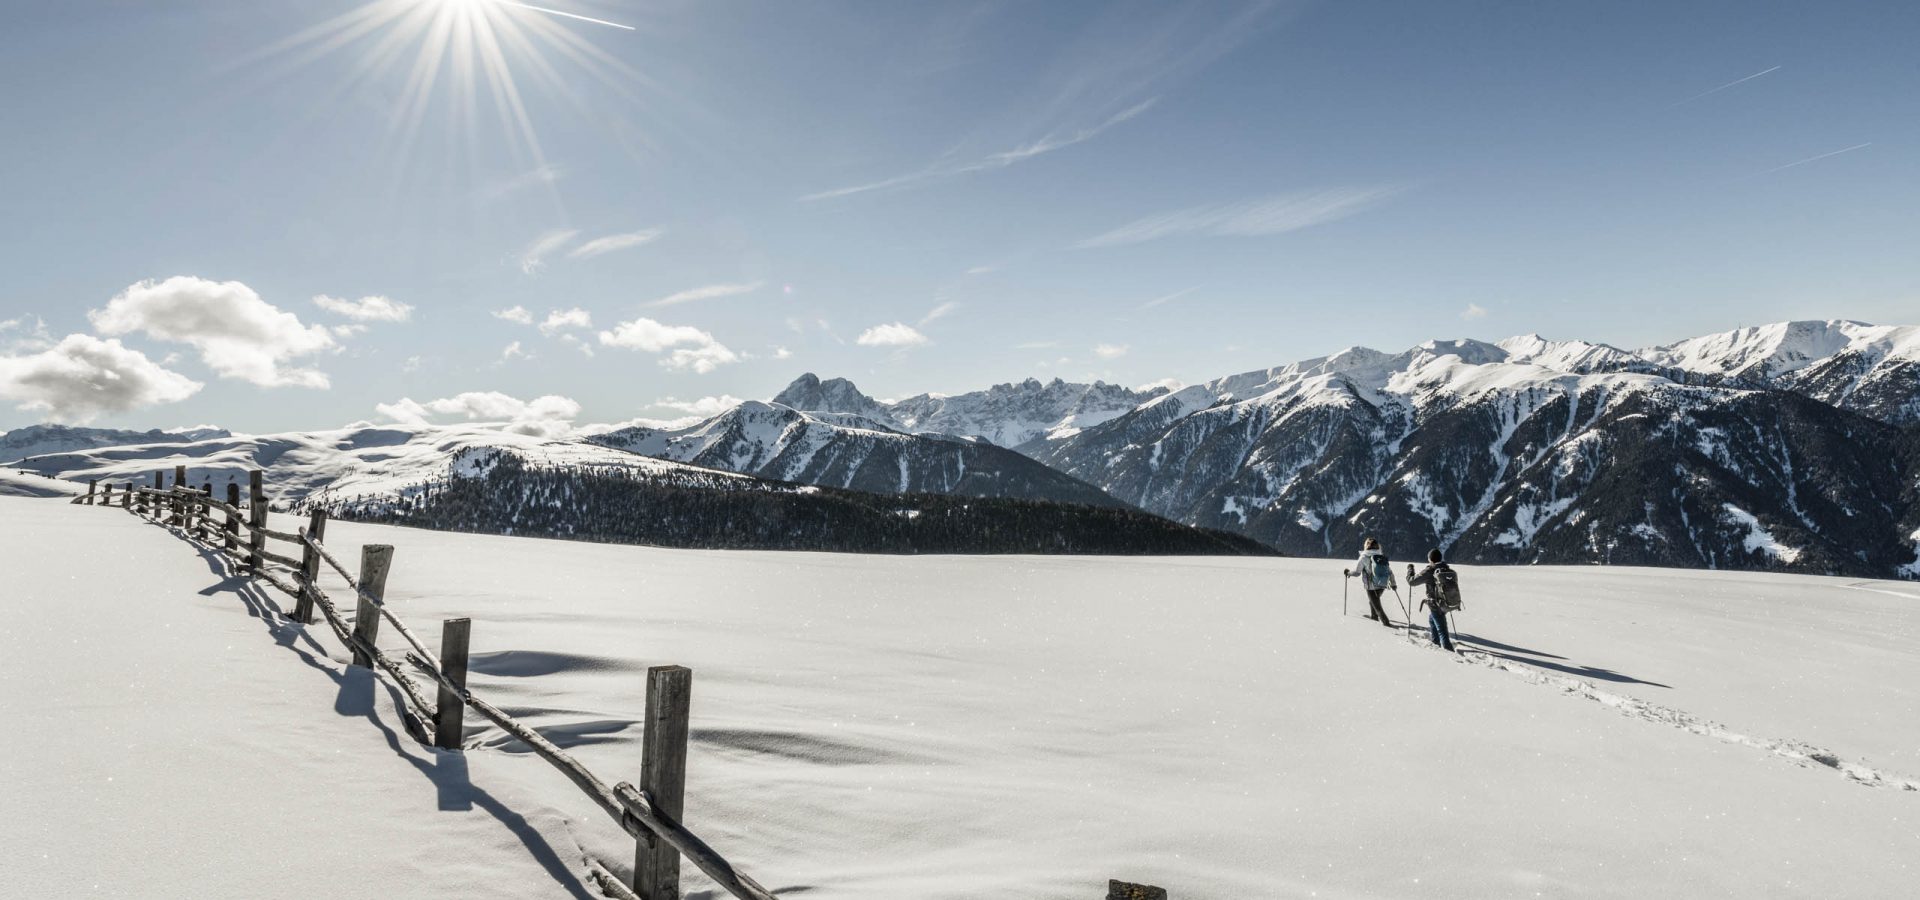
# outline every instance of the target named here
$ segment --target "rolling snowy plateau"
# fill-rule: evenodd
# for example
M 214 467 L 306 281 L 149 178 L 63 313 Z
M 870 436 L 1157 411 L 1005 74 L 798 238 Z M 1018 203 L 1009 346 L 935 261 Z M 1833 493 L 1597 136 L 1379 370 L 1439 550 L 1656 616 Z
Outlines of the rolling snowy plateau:
M 1910 895 L 1920 867 L 1920 587 L 1904 582 L 1776 574 L 1589 567 L 1463 567 L 1459 657 L 1357 616 L 1343 614 L 1339 562 L 1264 558 L 921 557 L 677 550 L 432 532 L 335 521 L 326 538 L 344 557 L 366 542 L 396 547 L 387 602 L 433 644 L 440 618 L 473 618 L 472 687 L 615 779 L 638 775 L 645 667 L 677 662 L 696 673 L 686 823 L 776 893 L 822 899 L 1099 898 L 1109 877 L 1160 885 L 1182 900 L 1288 897 L 1889 897 Z M 463 752 L 429 750 L 404 735 L 391 690 L 353 666 L 326 628 L 289 623 L 279 594 L 262 591 L 164 528 L 114 509 L 0 495 L 0 713 L 15 733 L 5 752 L 4 895 L 27 897 L 593 897 L 588 859 L 628 874 L 634 843 L 526 746 L 470 717 Z M 687 896 L 712 900 L 713 886 L 690 873 Z

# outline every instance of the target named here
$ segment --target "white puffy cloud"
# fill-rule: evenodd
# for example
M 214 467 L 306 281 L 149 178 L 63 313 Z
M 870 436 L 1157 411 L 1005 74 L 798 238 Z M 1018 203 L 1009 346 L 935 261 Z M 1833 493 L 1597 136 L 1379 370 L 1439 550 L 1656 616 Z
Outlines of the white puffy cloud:
M 284 367 L 291 359 L 337 348 L 333 334 L 323 325 L 304 325 L 297 316 L 265 302 L 249 287 L 239 282 L 216 282 L 190 276 L 176 276 L 159 282 L 145 281 L 132 285 L 100 309 L 87 313 L 96 330 L 111 337 L 139 331 L 154 339 L 188 344 L 198 350 L 202 361 L 222 377 L 244 380 L 262 386 L 329 387 L 327 375 L 315 369 Z
M 672 369 L 690 369 L 702 374 L 709 373 L 720 365 L 736 362 L 739 358 L 737 354 L 715 340 L 711 334 L 691 326 L 670 326 L 645 317 L 617 324 L 613 330 L 600 332 L 599 341 L 603 345 L 663 354 L 660 365 Z
M 1131 348 L 1127 345 L 1119 345 L 1103 343 L 1095 346 L 1092 351 L 1098 356 L 1104 359 L 1115 359 L 1126 355 Z
M 570 398 L 549 394 L 526 401 L 500 392 L 465 392 L 452 397 L 420 403 L 407 397 L 393 403 L 376 405 L 377 412 L 399 423 L 413 425 L 427 425 L 437 416 L 453 416 L 468 420 L 504 423 L 506 430 L 522 434 L 546 437 L 560 437 L 572 433 L 572 421 L 581 411 L 581 405 Z
M 550 311 L 549 316 L 538 326 L 542 334 L 550 335 L 572 328 L 592 328 L 591 315 L 583 309 L 577 307 L 566 311 L 556 310 Z
M 1185 387 L 1185 383 L 1177 379 L 1169 377 L 1136 386 L 1133 390 L 1143 393 L 1159 389 L 1163 389 L 1168 392 L 1175 392 Z
M 664 234 L 664 229 L 654 228 L 639 231 L 609 235 L 587 241 L 570 251 L 568 256 L 572 258 L 586 258 L 639 246 L 652 242 Z
M 141 352 L 123 346 L 119 340 L 105 340 L 85 334 L 71 334 L 50 348 L 26 355 L 0 356 L 0 397 L 24 410 L 40 411 L 59 421 L 87 421 L 100 414 L 124 412 L 145 406 L 182 401 L 203 388 L 202 384 L 153 362 Z
M 386 322 L 401 323 L 411 320 L 413 306 L 378 294 L 350 300 L 321 295 L 313 298 L 313 302 L 323 310 L 360 322 Z
M 856 343 L 862 346 L 889 347 L 909 347 L 927 343 L 928 339 L 916 329 L 903 323 L 897 322 L 888 324 L 877 325 L 867 329 L 856 338 Z
M 1465 309 L 1459 314 L 1461 318 L 1467 320 L 1472 320 L 1484 318 L 1489 314 L 1489 310 L 1474 303 L 1469 303 Z
M 491 313 L 493 317 L 517 324 L 524 325 L 530 325 L 534 322 L 531 312 L 524 307 L 517 305 L 508 309 L 496 311 Z
M 521 341 L 513 341 L 503 349 L 501 356 L 502 361 L 518 358 L 531 358 L 529 354 L 524 350 Z
M 703 418 L 709 418 L 734 408 L 743 402 L 740 398 L 728 395 L 702 397 L 688 402 L 669 397 L 657 400 L 653 406 L 680 412 L 688 415 Z

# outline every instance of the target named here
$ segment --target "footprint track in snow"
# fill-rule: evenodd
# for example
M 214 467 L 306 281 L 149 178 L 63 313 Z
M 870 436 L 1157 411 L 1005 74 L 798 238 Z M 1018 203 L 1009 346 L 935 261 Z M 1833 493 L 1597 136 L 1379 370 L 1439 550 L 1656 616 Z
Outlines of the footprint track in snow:
M 1584 697 L 1632 718 L 1664 725 L 1725 742 L 1762 750 L 1805 767 L 1819 767 L 1835 771 L 1855 784 L 1920 793 L 1920 781 L 1889 773 L 1845 758 L 1829 750 L 1796 740 L 1758 737 L 1736 731 L 1711 720 L 1680 710 L 1606 690 L 1586 680 L 1551 673 L 1526 664 L 1496 657 L 1463 643 L 1455 661 L 1465 664 L 1475 664 L 1509 673 L 1531 683 L 1560 689 L 1564 693 Z

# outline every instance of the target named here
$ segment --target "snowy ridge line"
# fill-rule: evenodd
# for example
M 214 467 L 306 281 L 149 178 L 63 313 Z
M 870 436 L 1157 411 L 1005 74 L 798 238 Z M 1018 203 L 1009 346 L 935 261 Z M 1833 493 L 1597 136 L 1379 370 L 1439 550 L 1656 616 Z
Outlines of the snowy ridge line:
M 1603 689 L 1584 679 L 1553 674 L 1523 663 L 1500 658 L 1456 640 L 1462 651 L 1457 657 L 1459 661 L 1506 672 L 1532 684 L 1559 688 L 1563 693 L 1577 695 L 1598 703 L 1630 718 L 1661 724 L 1728 743 L 1759 749 L 1804 767 L 1818 766 L 1835 771 L 1856 784 L 1920 793 L 1920 780 L 1906 778 L 1845 759 L 1832 751 L 1796 740 L 1756 737 L 1732 730 L 1721 724 L 1680 710 Z
M 677 820 L 658 811 L 652 795 L 624 781 L 610 787 L 575 758 L 535 730 L 457 684 L 377 596 L 362 588 L 326 550 L 302 528 L 296 540 L 314 554 L 299 562 L 275 555 L 268 557 L 290 568 L 283 572 L 261 567 L 258 547 L 227 546 L 234 532 L 208 534 L 203 530 L 210 517 L 200 508 L 200 529 L 192 526 L 196 498 L 206 498 L 205 492 L 180 487 L 171 492 L 140 489 L 148 495 L 174 501 L 120 507 L 195 546 L 212 551 L 237 575 L 244 573 L 321 610 L 338 640 L 370 663 L 365 668 L 388 672 L 417 711 L 404 703 L 401 712 L 411 736 L 431 747 L 425 721 L 438 719 L 436 706 L 428 703 L 413 680 L 361 630 L 362 622 L 349 627 L 330 598 L 316 583 L 322 558 L 341 573 L 358 599 L 372 605 L 378 618 L 392 621 L 419 653 L 408 658 L 431 675 L 443 690 L 519 740 L 567 777 L 646 849 L 655 839 L 669 846 L 711 878 L 723 890 L 740 900 L 776 900 L 775 895 L 743 873 Z M 265 503 L 257 497 L 253 508 L 262 515 L 260 524 L 249 523 L 257 538 L 263 536 Z M 677 878 L 659 886 L 678 895 Z M 94 505 L 93 496 L 82 496 L 74 501 Z M 252 485 L 260 486 L 260 472 L 252 472 Z M 599 872 L 590 873 L 594 881 L 602 878 Z M 290 616 L 289 623 L 306 624 Z M 326 514 L 316 510 L 316 520 Z

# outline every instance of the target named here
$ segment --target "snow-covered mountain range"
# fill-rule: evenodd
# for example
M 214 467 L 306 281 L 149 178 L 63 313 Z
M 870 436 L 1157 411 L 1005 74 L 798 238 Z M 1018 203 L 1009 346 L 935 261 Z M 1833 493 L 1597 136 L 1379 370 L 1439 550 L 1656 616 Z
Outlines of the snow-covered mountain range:
M 787 405 L 749 401 L 694 426 L 675 430 L 629 428 L 587 438 L 593 442 L 649 456 L 778 480 L 880 493 L 929 493 L 1045 500 L 1101 506 L 1122 505 L 1099 489 L 1023 455 L 984 440 L 952 437 L 941 434 L 909 434 L 876 420 L 849 412 L 800 412 Z
M 1062 438 L 1080 429 L 1112 419 L 1167 391 L 1163 387 L 1141 391 L 1097 381 L 1091 384 L 1071 384 L 1057 378 L 1048 383 L 1033 379 L 954 396 L 923 394 L 886 404 L 862 394 L 850 381 L 838 378 L 823 381 L 811 373 L 800 376 L 771 402 L 801 411 L 842 413 L 860 416 L 906 433 L 933 433 L 961 437 L 980 437 L 1002 447 L 1020 449 L 1041 440 Z
M 1028 382 L 963 397 L 995 396 L 992 407 L 923 430 L 1001 439 L 1038 460 L 1152 512 L 1187 523 L 1240 531 L 1296 554 L 1342 554 L 1377 534 L 1404 560 L 1437 545 L 1468 561 L 1597 562 L 1920 575 L 1920 437 L 1920 329 L 1834 321 L 1760 326 L 1635 352 L 1600 344 L 1525 336 L 1498 342 L 1436 341 L 1396 354 L 1362 348 L 1148 396 L 1122 412 L 1103 405 L 1096 421 L 1063 424 L 1050 397 L 1085 395 L 1102 386 Z M 809 374 L 780 395 L 785 401 L 830 412 L 898 413 L 838 379 L 822 382 Z

